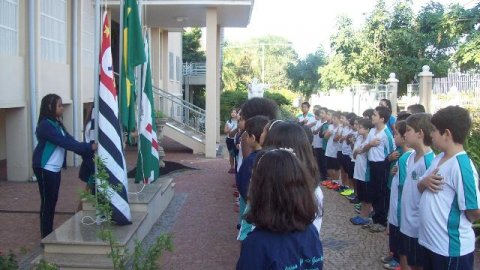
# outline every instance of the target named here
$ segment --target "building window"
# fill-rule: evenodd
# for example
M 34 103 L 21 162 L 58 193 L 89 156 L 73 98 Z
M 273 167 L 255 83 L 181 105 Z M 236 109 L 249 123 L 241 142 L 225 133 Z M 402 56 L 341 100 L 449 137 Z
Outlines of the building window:
M 171 52 L 169 52 L 169 78 L 172 82 L 173 81 L 175 77 L 174 60 L 174 54 Z
M 67 25 L 66 21 L 67 11 L 65 0 L 42 0 L 40 9 L 41 21 L 40 39 L 41 47 L 41 58 L 48 61 L 60 63 L 66 63 L 66 53 Z
M 18 54 L 18 0 L 0 0 L 0 55 L 17 56 Z
M 81 22 L 82 20 L 81 34 L 81 59 L 83 67 L 94 68 L 94 43 L 95 45 L 94 38 L 94 22 L 95 20 L 94 15 L 95 13 L 93 3 L 92 1 L 82 1 L 82 15 Z
M 176 78 L 176 81 L 179 82 L 181 81 L 182 69 L 182 64 L 179 56 L 177 56 L 176 59 L 176 73 L 177 71 L 176 76 L 177 74 Z

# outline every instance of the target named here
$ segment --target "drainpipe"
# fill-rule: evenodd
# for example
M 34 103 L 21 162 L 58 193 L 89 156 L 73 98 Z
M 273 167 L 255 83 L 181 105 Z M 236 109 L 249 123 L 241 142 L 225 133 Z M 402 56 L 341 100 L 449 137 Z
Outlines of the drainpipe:
M 28 37 L 30 45 L 29 48 L 29 73 L 30 111 L 31 117 L 32 147 L 33 150 L 37 144 L 37 140 L 35 135 L 37 115 L 36 113 L 37 107 L 36 72 L 36 46 L 37 42 L 36 37 L 36 21 L 35 8 L 37 1 L 35 0 L 29 0 L 28 9 L 29 18 L 28 23 Z
M 78 139 L 77 137 L 79 133 L 78 128 L 78 68 L 78 44 L 77 46 L 78 40 L 78 16 L 77 12 L 78 8 L 78 1 L 72 1 L 72 18 L 73 22 L 72 23 L 72 77 L 73 111 L 73 134 L 74 138 Z M 77 156 L 78 155 L 74 154 L 73 162 L 75 167 L 77 166 Z

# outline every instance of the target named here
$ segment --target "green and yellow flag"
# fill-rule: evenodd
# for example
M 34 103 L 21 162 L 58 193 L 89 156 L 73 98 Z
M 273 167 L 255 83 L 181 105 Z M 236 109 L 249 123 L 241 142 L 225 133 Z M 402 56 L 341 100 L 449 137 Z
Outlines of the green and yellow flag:
M 135 99 L 136 95 L 135 78 L 135 67 L 144 63 L 146 59 L 142 34 L 142 30 L 139 17 L 137 1 L 135 0 L 125 0 L 123 14 L 123 54 L 121 67 L 122 69 L 122 82 L 120 92 L 120 116 L 122 125 L 125 131 L 129 133 L 135 129 Z

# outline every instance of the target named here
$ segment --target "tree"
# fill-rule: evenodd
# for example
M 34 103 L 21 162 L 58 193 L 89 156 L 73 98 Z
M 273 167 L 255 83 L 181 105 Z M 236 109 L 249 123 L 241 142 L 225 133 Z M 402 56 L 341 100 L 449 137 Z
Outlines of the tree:
M 299 61 L 295 64 L 290 63 L 287 67 L 287 77 L 291 80 L 290 86 L 292 90 L 297 92 L 302 93 L 307 100 L 311 95 L 319 90 L 320 82 L 320 75 L 318 69 L 326 63 L 326 59 L 325 54 L 322 48 L 318 48 L 316 52 L 311 54 L 307 54 L 306 58 Z
M 183 62 L 205 62 L 206 58 L 205 56 L 205 52 L 201 49 L 201 45 L 200 41 L 202 36 L 202 32 L 200 28 L 188 28 L 183 32 L 182 37 L 182 46 Z

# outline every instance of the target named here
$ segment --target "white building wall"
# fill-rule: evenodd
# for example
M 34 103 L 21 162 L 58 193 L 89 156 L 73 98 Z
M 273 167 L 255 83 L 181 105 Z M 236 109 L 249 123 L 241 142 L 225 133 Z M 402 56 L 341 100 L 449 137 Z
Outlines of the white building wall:
M 0 109 L 0 160 L 2 160 L 6 159 L 6 132 L 5 125 L 6 127 L 5 120 L 5 111 L 4 109 Z

